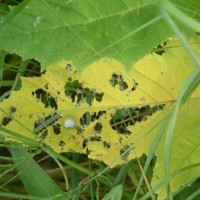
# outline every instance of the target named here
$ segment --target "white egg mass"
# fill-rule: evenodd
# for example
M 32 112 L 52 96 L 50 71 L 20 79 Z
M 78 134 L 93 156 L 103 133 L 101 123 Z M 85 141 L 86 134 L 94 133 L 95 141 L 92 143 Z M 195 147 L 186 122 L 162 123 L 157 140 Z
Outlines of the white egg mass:
M 69 129 L 74 128 L 76 124 L 74 120 L 71 118 L 69 118 L 65 120 L 64 125 L 65 127 Z

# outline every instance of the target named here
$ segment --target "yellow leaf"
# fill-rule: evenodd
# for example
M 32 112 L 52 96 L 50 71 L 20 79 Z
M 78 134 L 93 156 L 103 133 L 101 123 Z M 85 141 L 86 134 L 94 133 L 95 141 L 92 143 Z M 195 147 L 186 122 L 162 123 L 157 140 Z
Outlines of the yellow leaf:
M 6 126 L 6 128 L 21 134 L 21 135 L 41 141 L 50 146 L 57 152 L 68 152 L 73 151 L 81 153 L 87 153 L 89 158 L 100 160 L 112 167 L 116 165 L 124 163 L 134 158 L 148 152 L 150 146 L 155 134 L 160 128 L 156 125 L 168 112 L 176 101 L 181 85 L 184 80 L 194 67 L 188 56 L 176 40 L 168 41 L 168 46 L 176 46 L 172 48 L 166 48 L 165 53 L 161 56 L 153 53 L 147 56 L 136 64 L 129 72 L 125 71 L 123 66 L 116 60 L 104 58 L 88 66 L 79 77 L 76 73 L 75 69 L 69 62 L 65 61 L 48 68 L 45 73 L 41 77 L 27 78 L 22 78 L 22 88 L 18 91 L 12 92 L 11 96 L 1 103 L 0 117 L 2 125 Z M 193 45 L 194 49 L 199 51 L 198 45 Z M 131 146 L 131 151 L 126 150 Z M 149 132 L 150 128 L 154 128 L 153 130 Z M 64 126 L 66 121 L 67 127 Z

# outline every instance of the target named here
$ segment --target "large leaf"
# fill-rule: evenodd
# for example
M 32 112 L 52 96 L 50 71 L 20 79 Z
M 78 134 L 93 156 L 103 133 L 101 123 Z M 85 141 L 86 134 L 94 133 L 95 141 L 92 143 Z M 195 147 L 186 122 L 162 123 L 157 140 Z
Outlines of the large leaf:
M 171 192 L 175 191 L 182 185 L 183 185 L 200 174 L 200 161 L 199 157 L 200 147 L 200 115 L 199 111 L 200 105 L 200 101 L 199 97 L 189 101 L 180 109 L 176 126 L 175 134 L 173 142 L 170 170 L 170 175 L 173 177 L 170 181 Z M 154 174 L 152 182 L 152 186 L 156 186 L 163 181 L 165 173 L 164 164 L 164 153 L 165 149 L 163 148 L 164 144 L 164 137 L 158 148 L 156 152 L 158 158 L 154 170 Z M 167 195 L 166 192 L 166 188 L 164 184 L 157 192 L 158 194 L 158 199 L 165 199 Z
M 0 40 L 0 48 L 7 51 L 16 53 L 23 57 L 23 59 L 34 58 L 41 62 L 43 69 L 48 66 L 64 59 L 71 60 L 76 64 L 78 69 L 82 69 L 93 61 L 97 60 L 103 57 L 114 58 L 123 63 L 126 69 L 131 68 L 132 64 L 152 51 L 159 43 L 163 43 L 166 38 L 172 36 L 170 31 L 165 24 L 159 15 L 156 0 L 137 0 L 133 1 L 125 0 L 117 0 L 114 2 L 110 0 L 75 0 L 77 1 L 61 0 L 30 0 L 24 2 L 10 12 L 1 23 Z M 185 10 L 194 17 L 196 17 L 196 9 L 198 12 L 199 5 L 193 1 L 186 3 L 177 0 L 178 6 Z
M 41 141 L 49 145 L 57 152 L 64 152 L 75 151 L 81 153 L 87 153 L 90 158 L 101 160 L 112 167 L 126 162 L 137 156 L 141 155 L 148 152 L 152 141 L 160 126 L 156 126 L 171 109 L 177 98 L 181 86 L 184 80 L 193 69 L 193 64 L 184 50 L 176 40 L 169 40 L 165 49 L 165 53 L 161 55 L 153 54 L 147 56 L 136 64 L 129 72 L 126 72 L 122 65 L 115 60 L 107 59 L 102 59 L 88 66 L 79 77 L 74 68 L 74 67 L 65 61 L 51 67 L 40 77 L 28 78 L 22 78 L 22 88 L 18 91 L 12 92 L 11 97 L 3 101 L 1 104 L 0 114 L 1 124 L 9 129 L 32 139 Z M 183 166 L 186 166 L 192 163 L 195 164 L 199 162 L 198 152 L 199 144 L 199 123 L 200 115 L 198 111 L 199 105 L 200 89 L 198 88 L 193 94 L 185 106 L 180 110 L 180 114 L 176 129 L 172 159 L 171 173 Z M 163 180 L 163 146 L 162 143 L 157 152 L 158 159 L 153 182 L 154 186 L 161 180 Z M 190 177 L 184 173 L 178 175 L 181 177 L 172 182 L 172 192 L 180 186 L 176 180 L 181 180 L 182 184 L 198 173 L 198 169 L 188 171 Z M 199 37 L 190 41 L 195 52 L 199 55 Z M 18 139 L 4 133 L 7 139 Z M 126 151 L 129 147 L 133 147 L 130 151 Z M 162 193 L 161 199 L 166 194 Z M 185 144 L 188 148 L 182 148 Z

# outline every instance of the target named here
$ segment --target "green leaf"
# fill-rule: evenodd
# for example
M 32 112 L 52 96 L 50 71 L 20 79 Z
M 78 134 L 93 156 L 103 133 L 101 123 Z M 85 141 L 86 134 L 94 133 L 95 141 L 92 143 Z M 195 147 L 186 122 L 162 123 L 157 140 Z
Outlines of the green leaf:
M 63 198 L 62 198 L 63 192 L 58 186 L 46 173 L 31 157 L 31 155 L 27 153 L 25 149 L 20 145 L 16 145 L 16 147 L 10 148 L 11 152 L 14 159 L 15 165 L 18 172 L 29 195 L 33 196 L 44 197 L 48 197 L 52 199 L 56 199 L 59 195 L 61 197 L 58 199 L 65 199 Z
M 122 62 L 126 69 L 130 69 L 133 63 L 152 51 L 158 44 L 163 43 L 166 38 L 172 36 L 170 31 L 161 19 L 157 5 L 157 1 L 141 0 L 132 1 L 124 0 L 109 1 L 105 0 L 69 1 L 57 0 L 56 3 L 52 0 L 32 0 L 25 1 L 8 14 L 8 21 L 6 17 L 1 25 L 0 38 L 0 47 L 10 52 L 18 53 L 24 59 L 34 58 L 41 62 L 43 69 L 64 59 L 72 61 L 79 71 L 92 62 L 104 57 L 117 59 L 120 62 Z M 193 12 L 194 5 L 191 3 L 190 8 L 188 4 L 178 3 L 186 10 Z
M 121 200 L 123 188 L 122 185 L 118 185 L 114 187 L 113 187 L 108 194 L 106 194 L 102 200 Z

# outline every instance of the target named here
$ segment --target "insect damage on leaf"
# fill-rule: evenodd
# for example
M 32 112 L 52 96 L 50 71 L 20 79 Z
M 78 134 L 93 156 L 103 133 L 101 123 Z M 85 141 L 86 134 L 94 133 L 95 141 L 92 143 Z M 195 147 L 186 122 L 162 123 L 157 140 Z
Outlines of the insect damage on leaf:
M 94 122 L 94 121 L 99 119 L 103 114 L 106 114 L 106 111 L 100 111 L 96 112 L 93 112 L 95 113 L 91 114 L 88 112 L 84 113 L 84 114 L 80 119 L 80 124 L 84 126 L 84 125 L 88 125 L 91 123 L 89 122 Z
M 157 74 L 155 81 L 149 69 L 149 64 L 145 67 L 145 63 L 126 72 L 121 64 L 114 60 L 102 59 L 87 67 L 81 75 L 77 75 L 75 67 L 70 63 L 65 61 L 48 68 L 44 74 L 40 77 L 28 78 L 22 78 L 22 87 L 19 91 L 13 92 L 10 98 L 1 103 L 5 111 L 0 113 L 1 119 L 4 119 L 4 123 L 0 123 L 13 131 L 17 130 L 25 136 L 41 141 L 52 147 L 57 152 L 68 152 L 73 151 L 81 153 L 87 153 L 88 157 L 102 161 L 112 166 L 113 161 L 121 157 L 114 165 L 121 164 L 133 158 L 135 155 L 139 156 L 147 152 L 153 138 L 154 132 L 144 137 L 150 127 L 154 126 L 167 112 L 174 101 L 174 94 L 171 94 L 171 81 L 167 82 L 171 75 L 166 79 L 165 74 L 167 74 L 164 69 L 160 70 L 163 74 Z M 160 85 L 159 81 L 163 81 L 160 77 L 164 77 L 166 81 Z M 135 148 L 130 151 L 126 150 L 134 144 Z M 141 140 L 142 145 L 135 145 Z M 17 122 L 23 120 L 23 125 Z M 145 68 L 141 72 L 141 66 Z M 10 109 L 11 106 L 16 109 Z M 13 118 L 17 120 L 9 120 Z
M 121 75 L 119 75 L 115 73 L 113 73 L 111 79 L 109 81 L 112 87 L 117 87 L 115 86 L 119 85 L 119 89 L 120 91 L 124 91 L 124 90 L 128 89 L 128 85 L 126 81 L 125 83 L 123 76 Z M 131 91 L 133 91 L 137 88 L 138 84 L 133 78 L 133 84 L 131 88 Z
M 117 86 L 115 85 L 119 85 L 119 90 L 122 91 L 127 89 L 128 87 L 127 83 L 125 82 L 123 77 L 121 76 L 123 75 L 118 75 L 114 73 L 113 72 L 112 77 L 109 81 L 112 86 L 115 87 Z
M 127 151 L 129 150 L 129 146 L 126 145 L 126 146 L 120 149 L 120 155 L 122 159 L 123 160 L 128 161 L 128 156 L 130 152 L 131 151 Z
M 58 144 L 61 148 L 62 151 L 65 145 L 65 142 L 62 140 L 60 140 Z
M 53 124 L 53 130 L 54 134 L 59 135 L 61 132 L 61 124 Z
M 95 99 L 100 102 L 102 101 L 103 95 L 104 94 L 103 92 L 99 93 L 94 90 L 96 89 L 90 89 L 86 87 L 84 87 L 84 83 L 80 83 L 78 80 L 72 81 L 70 77 L 68 80 L 68 81 L 65 86 L 65 94 L 71 98 L 73 103 L 75 100 L 77 105 L 81 103 L 81 102 L 85 100 L 90 106 L 91 106 L 94 99 Z
M 145 121 L 147 120 L 147 116 L 149 116 L 153 115 L 156 111 L 161 110 L 163 110 L 165 105 L 163 104 L 164 105 L 160 105 L 152 107 L 151 107 L 148 105 L 142 107 L 124 108 L 117 110 L 115 114 L 112 117 L 110 121 L 110 126 L 111 124 L 112 129 L 116 130 L 118 133 L 123 134 L 131 134 L 131 131 L 127 130 L 128 126 L 133 125 L 138 122 Z
M 94 127 L 94 129 L 97 133 L 101 133 L 102 128 L 102 124 L 100 123 L 96 123 Z
M 35 95 L 37 96 L 35 97 L 45 105 L 45 107 L 51 106 L 50 107 L 55 109 L 56 111 L 57 109 L 57 105 L 56 100 L 57 102 L 56 98 L 53 97 L 48 93 L 42 89 L 40 88 L 33 92 L 32 93 L 33 97 Z M 46 89 L 48 89 L 48 88 L 45 84 Z
M 68 63 L 69 64 L 67 64 L 65 69 L 68 71 L 73 71 L 73 69 L 72 65 Z M 75 75 L 76 74 L 76 70 L 74 70 Z
M 9 109 L 9 111 L 8 116 L 2 118 L 2 125 L 6 126 L 8 124 L 12 121 L 12 117 L 14 113 L 15 113 L 17 109 L 15 107 L 11 106 Z
M 60 118 L 61 118 L 60 114 L 54 113 L 51 114 L 47 116 L 43 117 L 38 116 L 38 118 L 34 123 L 34 128 L 33 132 L 36 134 L 40 134 L 42 139 L 43 139 L 47 136 L 48 132 L 47 128 L 48 126 L 52 126 L 53 128 L 54 134 L 60 134 L 60 126 L 62 125 L 58 124 L 55 124 L 56 121 Z

